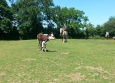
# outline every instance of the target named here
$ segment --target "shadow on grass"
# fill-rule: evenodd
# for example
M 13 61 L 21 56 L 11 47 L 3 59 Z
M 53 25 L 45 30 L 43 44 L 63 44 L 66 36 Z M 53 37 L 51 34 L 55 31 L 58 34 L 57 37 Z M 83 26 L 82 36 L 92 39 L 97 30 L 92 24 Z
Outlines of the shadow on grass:
M 52 50 L 46 50 L 46 52 L 56 52 L 58 51 Z

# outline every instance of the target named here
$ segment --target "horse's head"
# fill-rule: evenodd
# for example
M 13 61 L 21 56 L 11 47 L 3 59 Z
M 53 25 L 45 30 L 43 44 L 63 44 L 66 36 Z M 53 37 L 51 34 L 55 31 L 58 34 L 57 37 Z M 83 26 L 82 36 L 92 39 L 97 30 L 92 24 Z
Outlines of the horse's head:
M 53 34 L 48 34 L 48 39 L 51 40 L 55 40 L 55 38 Z

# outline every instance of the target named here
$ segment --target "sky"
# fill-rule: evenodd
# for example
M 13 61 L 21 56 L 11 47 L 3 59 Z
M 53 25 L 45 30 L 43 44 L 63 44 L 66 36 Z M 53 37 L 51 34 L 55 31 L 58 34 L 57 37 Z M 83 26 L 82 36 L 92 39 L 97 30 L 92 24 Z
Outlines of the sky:
M 86 14 L 83 16 L 87 16 L 89 20 L 89 22 L 93 24 L 94 26 L 99 25 L 101 25 L 108 21 L 111 16 L 115 16 L 115 0 L 53 0 L 54 3 L 57 7 L 57 5 L 61 7 L 65 7 L 69 8 L 73 7 L 78 10 L 82 11 Z
M 115 16 L 115 0 L 53 0 L 54 5 L 57 6 L 57 5 L 61 7 L 65 7 L 69 8 L 73 7 L 78 10 L 82 11 L 86 14 L 83 16 L 87 16 L 89 20 L 89 23 L 93 24 L 94 26 L 99 25 L 101 25 L 108 21 L 111 16 Z M 9 1 L 7 0 L 6 0 L 7 2 Z

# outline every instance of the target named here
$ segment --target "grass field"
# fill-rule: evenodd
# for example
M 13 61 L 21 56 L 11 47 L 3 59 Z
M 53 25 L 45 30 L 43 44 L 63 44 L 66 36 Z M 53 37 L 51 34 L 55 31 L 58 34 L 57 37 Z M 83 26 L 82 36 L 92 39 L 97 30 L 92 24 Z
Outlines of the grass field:
M 62 43 L 60 39 L 55 39 L 57 40 L 50 40 L 47 44 L 47 46 L 48 52 L 45 53 L 37 50 L 38 48 L 37 41 L 35 40 L 29 40 L 11 41 L 0 41 L 0 83 L 115 83 L 115 40 L 95 40 L 75 39 L 69 39 L 67 43 Z

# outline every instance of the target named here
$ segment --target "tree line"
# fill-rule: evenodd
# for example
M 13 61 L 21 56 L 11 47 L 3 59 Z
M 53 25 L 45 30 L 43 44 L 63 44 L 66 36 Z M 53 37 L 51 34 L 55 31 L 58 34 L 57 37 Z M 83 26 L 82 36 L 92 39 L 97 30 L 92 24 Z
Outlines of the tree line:
M 64 26 L 66 25 L 69 36 L 67 37 L 72 38 L 87 38 L 85 39 L 92 38 L 103 38 L 105 37 L 105 33 L 106 31 L 110 32 L 110 37 L 115 36 L 115 17 L 113 16 L 110 17 L 107 22 L 102 25 L 99 25 L 95 26 L 92 24 L 87 22 L 89 21 L 88 16 L 85 16 L 85 12 L 82 11 L 74 8 L 75 7 L 70 8 L 57 6 L 53 3 L 53 0 L 17 0 L 14 2 L 12 2 L 12 0 L 8 0 L 11 1 L 11 6 L 10 7 L 6 1 L 7 0 L 0 0 L 0 36 L 0 40 L 6 40 L 17 39 L 15 40 L 22 39 L 35 39 L 38 33 L 40 33 L 41 32 L 50 34 L 49 33 L 53 32 L 56 38 L 60 38 L 59 34 L 59 29 Z

